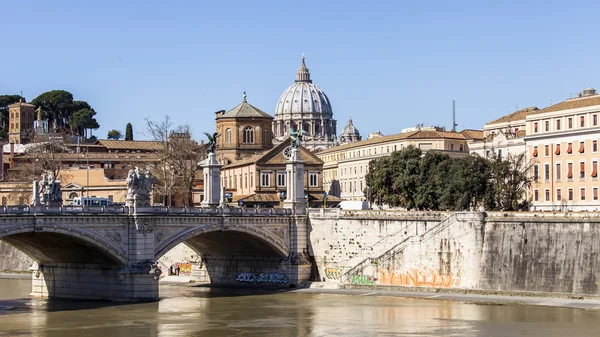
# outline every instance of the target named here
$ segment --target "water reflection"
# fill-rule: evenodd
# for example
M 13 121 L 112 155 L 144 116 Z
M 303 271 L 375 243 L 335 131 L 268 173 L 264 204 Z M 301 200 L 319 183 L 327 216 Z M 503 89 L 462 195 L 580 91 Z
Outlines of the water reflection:
M 22 287 L 29 280 L 0 280 L 0 326 L 0 336 L 41 336 L 50 337 L 95 336 L 108 337 L 131 336 L 245 336 L 457 336 L 561 336 L 578 337 L 596 335 L 595 323 L 600 317 L 600 313 L 594 311 L 516 306 L 492 306 L 388 297 L 312 294 L 293 292 L 270 292 L 208 288 L 189 285 L 161 285 L 161 302 L 117 305 L 109 302 L 85 302 L 48 300 L 28 298 Z

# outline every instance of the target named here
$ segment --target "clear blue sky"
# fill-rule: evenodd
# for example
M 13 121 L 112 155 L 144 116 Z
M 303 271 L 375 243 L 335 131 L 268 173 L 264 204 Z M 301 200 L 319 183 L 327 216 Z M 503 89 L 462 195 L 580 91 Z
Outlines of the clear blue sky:
M 178 124 L 190 124 L 199 140 L 204 131 L 214 131 L 214 111 L 227 110 L 241 102 L 243 89 L 248 90 L 248 102 L 273 115 L 279 95 L 293 82 L 303 52 L 313 80 L 325 91 L 332 103 L 339 133 L 350 115 L 363 135 L 379 130 L 385 134 L 392 134 L 418 123 L 451 127 L 452 99 L 456 100 L 458 128 L 481 129 L 486 122 L 523 107 L 535 105 L 542 107 L 558 102 L 590 86 L 600 89 L 599 49 L 597 15 L 600 5 L 597 1 L 291 1 L 21 1 L 3 2 L 1 24 L 5 45 L 0 57 L 0 94 L 23 94 L 29 101 L 47 90 L 62 89 L 72 92 L 76 99 L 88 101 L 95 109 L 101 128 L 93 133 L 103 139 L 109 129 L 125 130 L 125 123 L 132 122 L 136 139 L 144 139 L 145 118 L 160 119 L 167 113 Z

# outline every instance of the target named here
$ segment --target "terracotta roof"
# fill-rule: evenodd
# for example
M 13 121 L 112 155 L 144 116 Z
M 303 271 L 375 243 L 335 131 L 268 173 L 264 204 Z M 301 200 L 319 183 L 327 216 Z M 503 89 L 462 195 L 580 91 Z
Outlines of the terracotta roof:
M 18 102 L 8 105 L 9 108 L 13 107 L 24 106 L 35 107 L 35 105 L 29 103 L 23 102 Z
M 245 101 L 240 104 L 229 111 L 218 117 L 217 119 L 230 118 L 250 117 L 261 118 L 266 118 L 273 119 L 273 117 L 248 103 Z
M 459 132 L 467 139 L 471 140 L 482 140 L 484 139 L 483 132 L 482 130 L 474 130 L 466 129 Z
M 407 138 L 411 135 L 417 133 L 417 131 L 408 132 L 386 136 L 377 137 L 357 142 L 354 142 L 334 147 L 328 149 L 318 153 L 320 155 L 347 149 L 366 145 L 382 143 L 390 141 L 398 140 Z
M 484 125 L 489 125 L 508 122 L 513 121 L 517 121 L 521 120 L 524 121 L 527 115 L 533 114 L 539 112 L 537 111 L 541 111 L 535 106 L 531 106 L 533 107 L 528 107 L 514 112 L 487 123 Z
M 224 169 L 246 165 L 260 162 L 261 161 L 265 161 L 269 164 L 285 164 L 286 160 L 283 155 L 283 149 L 290 144 L 289 137 L 273 148 L 262 153 L 254 155 L 250 157 L 235 161 L 225 166 Z M 301 146 L 300 149 L 301 153 L 300 154 L 301 158 L 308 164 L 315 164 L 313 163 L 323 164 L 322 160 L 314 154 L 305 148 Z
M 580 97 L 582 98 L 569 99 L 554 105 L 545 108 L 537 111 L 529 115 L 534 115 L 544 113 L 564 110 L 580 108 L 591 106 L 600 105 L 600 95 L 592 95 L 594 96 Z
M 109 150 L 136 150 L 153 151 L 157 151 L 163 148 L 163 144 L 161 142 L 151 141 L 136 141 L 114 140 L 98 140 L 96 144 L 105 146 Z
M 266 202 L 272 203 L 273 202 L 280 202 L 280 198 L 278 194 L 276 193 L 255 193 L 257 194 L 246 195 L 242 195 L 235 197 L 232 198 L 232 201 L 236 202 L 240 200 L 242 200 L 245 202 L 251 202 L 255 203 Z
M 86 160 L 93 161 L 103 160 L 116 161 L 114 160 L 123 161 L 134 161 L 138 160 L 149 161 L 147 160 L 153 161 L 157 160 L 157 155 L 153 153 L 116 153 L 96 152 L 98 153 L 90 152 L 84 155 L 80 153 L 55 153 L 51 155 L 57 160 L 78 160 L 85 164 Z M 37 153 L 27 153 L 23 154 L 17 154 L 14 156 L 15 160 L 39 158 L 43 156 L 43 154 Z
M 450 139 L 460 139 L 464 140 L 465 138 L 461 133 L 448 131 L 421 130 L 423 131 L 417 131 L 412 135 L 406 138 L 413 139 L 435 139 L 439 138 Z
M 308 193 L 308 194 L 312 201 L 313 200 L 322 201 L 323 199 L 323 194 L 321 193 Z M 340 202 L 344 200 L 346 199 L 344 199 L 336 196 L 330 195 L 327 196 L 327 201 L 330 202 Z

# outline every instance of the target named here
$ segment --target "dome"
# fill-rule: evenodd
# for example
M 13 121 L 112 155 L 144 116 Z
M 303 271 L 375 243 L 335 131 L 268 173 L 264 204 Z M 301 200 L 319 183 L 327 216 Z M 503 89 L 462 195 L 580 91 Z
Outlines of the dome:
M 302 59 L 302 64 L 298 70 L 295 82 L 288 87 L 282 94 L 279 99 L 275 111 L 275 115 L 310 113 L 323 114 L 328 116 L 332 116 L 332 110 L 330 102 L 325 93 L 317 85 L 312 83 L 309 71 L 305 64 L 304 56 Z
M 350 118 L 347 125 L 344 127 L 342 132 L 340 135 L 340 142 L 342 143 L 346 143 L 350 142 L 359 141 L 362 139 L 358 130 L 353 124 L 352 119 Z

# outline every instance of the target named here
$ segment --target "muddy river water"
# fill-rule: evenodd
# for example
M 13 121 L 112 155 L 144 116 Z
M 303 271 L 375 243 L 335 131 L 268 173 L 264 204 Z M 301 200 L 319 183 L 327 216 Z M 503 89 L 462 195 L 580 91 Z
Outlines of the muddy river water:
M 58 337 L 91 336 L 105 337 L 136 336 L 328 336 L 552 336 L 584 337 L 600 335 L 600 311 L 522 306 L 499 306 L 381 296 L 361 296 L 348 294 L 323 294 L 287 291 L 269 292 L 249 290 L 215 289 L 187 284 L 162 284 L 160 290 L 162 299 L 156 303 L 125 304 L 37 299 L 27 297 L 30 290 L 30 280 L 0 279 L 0 336 L 54 336 Z

